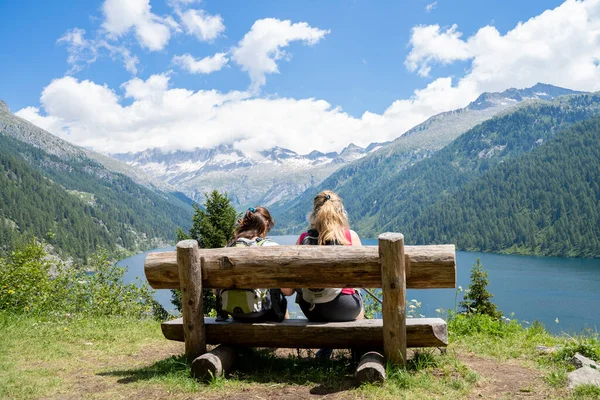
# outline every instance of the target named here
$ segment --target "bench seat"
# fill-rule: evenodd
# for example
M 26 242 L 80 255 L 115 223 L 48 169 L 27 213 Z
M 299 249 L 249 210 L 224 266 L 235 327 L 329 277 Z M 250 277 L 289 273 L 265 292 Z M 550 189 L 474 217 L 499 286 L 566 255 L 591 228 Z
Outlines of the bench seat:
M 347 322 L 330 322 L 324 323 L 310 322 L 304 319 L 289 319 L 279 323 L 273 322 L 255 323 L 237 322 L 230 320 L 223 322 L 216 322 L 214 318 L 205 318 L 206 344 L 222 344 L 252 347 L 295 348 L 336 348 L 369 347 L 377 348 L 383 346 L 383 319 L 370 319 Z M 448 345 L 448 334 L 446 322 L 440 318 L 408 318 L 406 322 L 407 340 L 407 347 L 443 347 Z M 161 327 L 164 335 L 167 339 L 184 342 L 183 319 L 174 320 L 162 323 Z

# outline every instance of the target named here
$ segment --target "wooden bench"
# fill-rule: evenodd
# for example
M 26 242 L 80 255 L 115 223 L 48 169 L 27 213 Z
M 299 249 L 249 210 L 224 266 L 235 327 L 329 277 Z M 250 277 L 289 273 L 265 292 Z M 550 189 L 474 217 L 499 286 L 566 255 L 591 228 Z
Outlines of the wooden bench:
M 199 379 L 208 373 L 219 375 L 232 365 L 234 353 L 230 346 L 293 348 L 383 348 L 385 359 L 392 364 L 406 364 L 406 347 L 442 347 L 448 344 L 447 324 L 440 318 L 406 318 L 406 289 L 454 288 L 456 284 L 455 245 L 405 246 L 403 235 L 398 233 L 386 233 L 379 236 L 379 246 L 281 246 L 250 248 L 199 249 L 196 241 L 188 240 L 177 243 L 177 252 L 150 253 L 145 260 L 145 273 L 150 286 L 156 289 L 182 289 L 182 319 L 162 323 L 162 331 L 167 339 L 185 342 L 185 354 L 192 363 L 192 374 Z M 292 319 L 280 323 L 270 322 L 264 323 L 220 322 L 203 316 L 202 289 L 211 288 L 337 287 L 383 288 L 382 319 L 366 320 L 338 323 L 313 323 L 306 320 Z M 371 381 L 385 379 L 384 356 L 367 353 L 360 362 L 357 371 L 357 379 Z M 221 344 L 216 349 L 206 354 L 206 344 Z

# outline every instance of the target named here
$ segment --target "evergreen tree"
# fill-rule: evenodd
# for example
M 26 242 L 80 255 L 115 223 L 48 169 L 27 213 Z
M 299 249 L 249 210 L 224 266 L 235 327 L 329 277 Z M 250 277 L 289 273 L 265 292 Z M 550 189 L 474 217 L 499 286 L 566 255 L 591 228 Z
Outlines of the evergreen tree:
M 204 209 L 197 205 L 194 205 L 194 214 L 192 218 L 192 226 L 187 234 L 179 227 L 176 233 L 178 240 L 195 239 L 200 248 L 218 248 L 225 247 L 233 238 L 234 229 L 239 216 L 226 193 L 221 193 L 214 189 L 210 194 L 205 193 L 206 200 Z M 205 315 L 216 308 L 216 299 L 211 289 L 207 289 L 203 291 L 203 300 Z M 172 304 L 179 310 L 181 310 L 181 295 L 179 290 L 172 290 Z
M 490 299 L 494 296 L 486 290 L 489 282 L 487 271 L 485 271 L 479 258 L 477 258 L 475 263 L 472 268 L 471 273 L 471 282 L 467 291 L 465 291 L 464 300 L 460 304 L 467 314 L 478 314 L 487 315 L 497 319 L 499 319 L 502 315 L 501 311 L 498 310 L 496 305 Z

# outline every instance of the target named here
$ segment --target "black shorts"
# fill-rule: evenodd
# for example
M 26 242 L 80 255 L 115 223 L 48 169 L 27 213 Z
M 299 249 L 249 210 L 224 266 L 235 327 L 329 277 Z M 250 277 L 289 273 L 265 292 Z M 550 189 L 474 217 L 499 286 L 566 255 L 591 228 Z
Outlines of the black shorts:
M 361 294 L 357 292 L 353 294 L 345 294 L 341 293 L 332 301 L 325 303 L 315 304 L 314 308 L 310 310 L 311 304 L 305 301 L 302 297 L 301 293 L 297 293 L 296 301 L 309 321 L 318 322 L 341 322 L 352 321 L 356 319 L 362 310 L 363 304 Z

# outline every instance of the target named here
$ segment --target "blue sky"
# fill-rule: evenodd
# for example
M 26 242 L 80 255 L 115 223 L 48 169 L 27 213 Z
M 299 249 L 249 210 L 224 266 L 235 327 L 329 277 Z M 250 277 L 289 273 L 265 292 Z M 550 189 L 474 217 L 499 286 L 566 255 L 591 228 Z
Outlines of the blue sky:
M 116 0 L 47 2 L 38 0 L 0 1 L 0 49 L 0 97 L 19 115 L 72 142 L 106 152 L 142 150 L 146 146 L 172 149 L 232 143 L 252 151 L 275 144 L 305 153 L 313 147 L 323 151 L 339 150 L 351 141 L 364 145 L 376 140 L 390 140 L 435 113 L 464 106 L 483 91 L 529 86 L 541 81 L 582 90 L 598 90 L 597 57 L 598 1 L 504 0 L 309 1 L 130 0 L 132 17 L 118 8 L 124 3 Z M 192 73 L 176 58 L 186 54 L 198 60 L 220 54 L 222 62 L 209 73 Z M 204 20 L 196 26 L 186 25 L 184 16 L 194 13 Z M 138 59 L 135 68 L 124 68 L 124 53 Z M 68 33 L 79 32 L 85 43 L 77 48 Z M 251 43 L 242 47 L 242 39 L 254 32 Z M 279 73 L 272 73 L 263 62 L 275 64 Z M 200 26 L 219 18 L 219 27 Z M 148 28 L 146 38 L 136 30 L 142 25 Z M 78 63 L 68 63 L 69 55 L 78 57 Z M 247 49 L 236 59 L 236 49 Z M 264 83 L 250 77 L 264 76 Z M 184 137 L 173 138 L 175 132 Z

